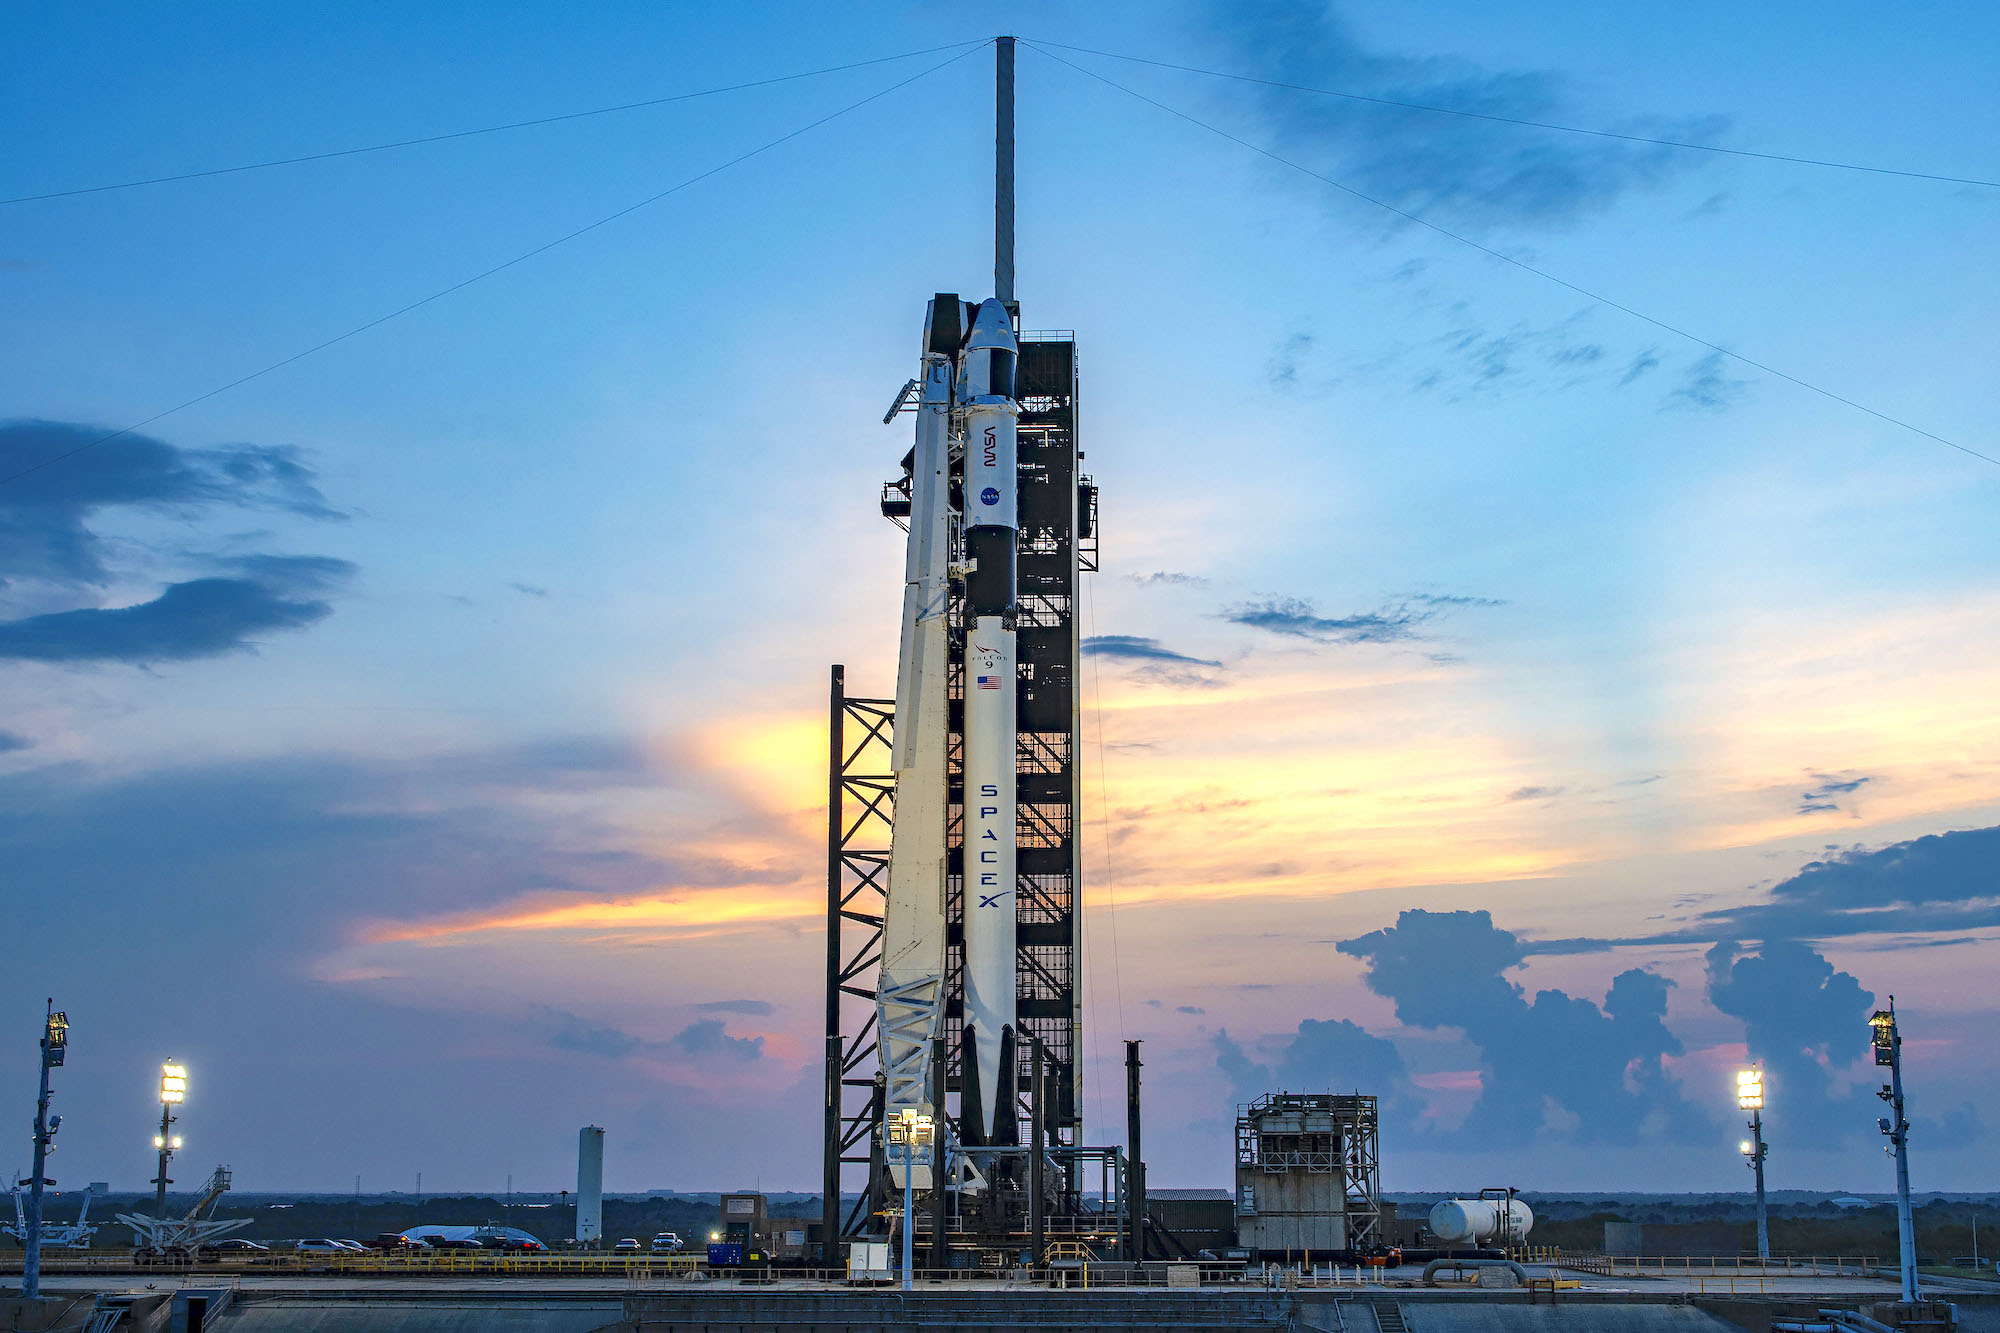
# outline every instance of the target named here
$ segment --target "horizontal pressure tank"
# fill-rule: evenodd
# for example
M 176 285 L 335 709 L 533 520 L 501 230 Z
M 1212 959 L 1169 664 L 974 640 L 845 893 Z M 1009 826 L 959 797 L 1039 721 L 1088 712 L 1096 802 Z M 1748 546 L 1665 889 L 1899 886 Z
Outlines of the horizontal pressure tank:
M 1476 1200 L 1446 1200 L 1435 1205 L 1429 1215 L 1429 1228 L 1438 1241 L 1451 1245 L 1482 1245 L 1499 1241 L 1517 1242 L 1526 1236 L 1533 1224 L 1533 1214 L 1527 1205 L 1519 1200 L 1480 1199 Z

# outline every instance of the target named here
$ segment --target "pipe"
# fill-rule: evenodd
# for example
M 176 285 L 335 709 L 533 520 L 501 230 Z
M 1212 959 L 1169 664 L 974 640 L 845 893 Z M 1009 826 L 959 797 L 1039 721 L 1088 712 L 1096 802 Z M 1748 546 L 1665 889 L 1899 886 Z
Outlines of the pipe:
M 1045 1083 L 1044 1071 L 1045 1055 L 1040 1037 L 1032 1037 L 1031 1118 L 1031 1157 L 1029 1177 L 1030 1201 L 1030 1268 L 1039 1269 L 1043 1262 L 1046 1247 L 1045 1162 L 1046 1138 Z
M 1126 1061 L 1128 1092 L 1128 1212 L 1133 1260 L 1143 1262 L 1145 1255 L 1146 1206 L 1145 1199 L 1145 1171 L 1141 1143 L 1140 1040 L 1128 1040 Z
M 1504 1267 L 1510 1269 L 1522 1285 L 1526 1285 L 1528 1278 L 1525 1268 L 1514 1260 L 1488 1260 L 1441 1258 L 1430 1261 L 1424 1268 L 1423 1280 L 1426 1286 L 1436 1286 L 1435 1274 L 1447 1268 L 1460 1272 L 1490 1267 Z

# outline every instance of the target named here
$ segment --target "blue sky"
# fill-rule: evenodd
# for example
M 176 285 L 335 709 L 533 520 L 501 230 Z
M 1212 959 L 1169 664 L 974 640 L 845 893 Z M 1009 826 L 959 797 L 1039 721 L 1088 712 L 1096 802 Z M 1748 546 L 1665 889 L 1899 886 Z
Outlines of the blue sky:
M 1861 1019 L 1891 992 L 1909 1017 L 1920 1189 L 1992 1173 L 1994 891 L 1979 873 L 2000 818 L 1998 467 L 1764 374 L 1397 218 L 1024 47 L 1020 54 L 1020 290 L 1027 325 L 1078 330 L 1087 464 L 1104 486 L 1105 561 L 1085 607 L 1090 657 L 1090 1117 L 1114 1139 L 1117 1039 L 1147 1039 L 1154 1179 L 1193 1186 L 1226 1178 L 1230 1105 L 1274 1082 L 1382 1089 L 1388 1186 L 1738 1187 L 1728 1075 L 1750 1053 L 1773 1070 L 1774 1186 L 1882 1188 Z M 901 539 L 872 502 L 908 441 L 878 420 L 909 369 L 927 295 L 990 284 L 990 58 L 984 50 L 489 280 L 0 488 L 0 865 L 20 940 L 0 993 L 23 1033 L 53 992 L 75 1023 L 62 1157 L 83 1178 L 145 1179 L 149 1068 L 171 1055 L 191 1066 L 187 1137 L 254 1187 L 565 1184 L 577 1124 L 603 1123 L 613 1188 L 809 1187 L 816 1178 L 815 869 L 826 663 L 889 689 Z M 331 161 L 0 207 L 0 454 L 12 472 L 205 393 L 647 198 L 950 58 L 949 51 L 754 90 Z M 1991 378 L 2000 282 L 1990 245 L 2000 190 L 1677 150 L 1331 99 L 1059 50 L 1064 59 L 1570 282 L 1983 453 L 2000 454 Z M 559 115 L 989 37 L 983 11 L 891 4 L 835 14 L 799 7 L 484 7 L 10 13 L 0 89 L 8 198 Z M 1022 37 L 1504 116 L 1975 178 L 2000 179 L 1988 14 L 1943 6 L 1511 11 L 1448 4 L 1017 6 Z

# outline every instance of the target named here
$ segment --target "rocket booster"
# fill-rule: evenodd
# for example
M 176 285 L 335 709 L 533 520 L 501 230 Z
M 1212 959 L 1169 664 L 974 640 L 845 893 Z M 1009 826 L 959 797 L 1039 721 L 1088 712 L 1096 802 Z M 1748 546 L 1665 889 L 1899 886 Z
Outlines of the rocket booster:
M 964 712 L 964 1027 L 966 1090 L 962 1116 L 970 1142 L 1011 1143 L 1017 1138 L 1013 1047 L 1016 1035 L 1016 744 L 1017 720 L 1016 567 L 1018 515 L 1015 374 L 1018 347 L 1007 308 L 996 298 L 980 306 L 960 359 L 960 401 L 964 406 L 963 524 L 967 571 Z

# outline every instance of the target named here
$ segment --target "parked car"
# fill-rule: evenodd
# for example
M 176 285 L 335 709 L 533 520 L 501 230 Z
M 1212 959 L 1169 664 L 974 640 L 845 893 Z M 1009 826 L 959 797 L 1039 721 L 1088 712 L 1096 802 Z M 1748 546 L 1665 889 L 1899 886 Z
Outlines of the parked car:
M 422 1237 L 422 1242 L 430 1248 L 440 1250 L 461 1250 L 482 1248 L 480 1242 L 469 1238 L 451 1238 L 435 1235 Z
M 385 1253 L 406 1253 L 423 1249 L 423 1244 L 400 1233 L 381 1233 L 368 1245 L 371 1250 Z
M 651 1241 L 650 1248 L 652 1253 L 678 1253 L 684 1249 L 684 1243 L 677 1234 L 670 1232 L 663 1232 L 656 1235 Z
M 371 1248 L 359 1242 L 351 1239 L 334 1239 L 333 1244 L 342 1250 L 354 1253 L 369 1253 Z
M 612 1249 L 614 1253 L 638 1254 L 642 1248 L 638 1239 L 629 1237 L 618 1240 Z
M 238 1237 L 229 1237 L 212 1242 L 209 1247 L 223 1255 L 243 1255 L 269 1253 L 269 1247 L 247 1239 Z
M 293 1248 L 297 1253 L 305 1253 L 331 1255 L 345 1252 L 343 1247 L 333 1240 L 324 1238 L 305 1238 L 295 1242 Z

